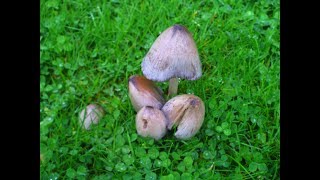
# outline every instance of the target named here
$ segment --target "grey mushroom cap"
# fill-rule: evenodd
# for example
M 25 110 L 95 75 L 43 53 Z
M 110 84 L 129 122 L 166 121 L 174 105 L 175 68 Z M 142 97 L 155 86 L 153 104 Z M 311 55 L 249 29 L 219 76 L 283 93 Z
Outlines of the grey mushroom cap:
M 140 136 L 145 137 L 149 137 L 153 138 L 157 140 L 161 139 L 165 135 L 167 131 L 166 124 L 166 120 L 165 116 L 162 111 L 156 108 L 149 106 L 145 106 L 137 113 L 136 118 L 136 126 L 137 132 Z
M 129 96 L 131 103 L 133 106 L 136 112 L 138 112 L 142 107 L 146 106 L 150 106 L 154 107 L 158 109 L 161 109 L 165 102 L 165 99 L 163 98 L 163 94 L 162 90 L 158 87 L 157 87 L 155 83 L 148 79 L 143 76 L 135 75 L 134 75 L 129 78 L 128 86 L 129 84 Z
M 168 101 L 162 108 L 162 110 L 166 117 L 167 121 L 167 127 L 170 131 L 174 125 L 178 125 L 177 130 L 175 133 L 175 137 L 179 139 L 188 139 L 194 136 L 198 132 L 202 125 L 204 120 L 205 111 L 205 107 L 203 101 L 198 97 L 194 95 L 184 94 L 185 95 L 180 95 L 173 98 Z
M 201 64 L 197 48 L 192 36 L 190 32 L 186 28 L 181 25 L 176 24 L 176 25 L 170 27 L 160 34 L 153 44 L 144 58 L 142 64 L 142 71 L 144 75 L 147 78 L 154 81 L 166 81 L 172 78 L 178 78 L 191 80 L 195 80 L 201 77 L 202 73 Z
M 79 117 L 79 121 L 82 126 L 83 124 L 83 128 L 90 131 L 92 123 L 93 124 L 98 124 L 98 123 L 102 117 L 103 117 L 105 113 L 102 107 L 96 104 L 90 104 L 84 109 L 80 112 Z

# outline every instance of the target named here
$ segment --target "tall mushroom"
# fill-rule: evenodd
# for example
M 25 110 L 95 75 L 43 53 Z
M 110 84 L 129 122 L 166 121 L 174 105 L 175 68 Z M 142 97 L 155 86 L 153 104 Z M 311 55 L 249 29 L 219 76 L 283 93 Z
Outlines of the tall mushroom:
M 147 106 L 149 106 L 154 107 L 158 109 L 161 109 L 165 102 L 164 97 L 163 99 L 163 94 L 162 90 L 155 85 L 155 83 L 150 80 L 147 79 L 143 76 L 134 75 L 129 78 L 129 97 L 133 106 L 137 113 L 142 107 Z
M 169 86 L 168 95 L 173 95 L 177 93 L 178 87 L 178 78 L 191 80 L 195 80 L 202 76 L 201 64 L 196 45 L 194 41 L 190 32 L 186 28 L 181 25 L 176 24 L 176 25 L 170 27 L 160 34 L 153 44 L 144 58 L 142 64 L 142 71 L 145 77 L 149 79 L 154 81 L 158 81 L 162 82 L 170 79 Z

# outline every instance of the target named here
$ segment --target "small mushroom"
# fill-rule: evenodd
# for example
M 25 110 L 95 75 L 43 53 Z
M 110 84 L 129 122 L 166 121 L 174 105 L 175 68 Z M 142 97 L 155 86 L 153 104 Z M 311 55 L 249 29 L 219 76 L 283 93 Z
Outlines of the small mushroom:
M 163 94 L 162 90 L 155 85 L 155 83 L 150 80 L 149 80 L 143 76 L 134 75 L 129 78 L 129 97 L 134 108 L 137 113 L 142 107 L 146 106 L 150 106 L 154 107 L 158 109 L 161 109 L 165 102 L 164 97 L 163 99 Z
M 101 119 L 104 114 L 104 112 L 103 108 L 98 105 L 94 104 L 90 104 L 83 110 L 81 112 L 79 116 L 79 120 L 81 125 L 87 130 L 89 130 L 91 128 L 91 124 L 98 124 L 99 120 Z
M 143 74 L 147 78 L 154 81 L 158 81 L 162 82 L 170 79 L 169 85 L 169 89 L 168 94 L 173 95 L 177 93 L 178 87 L 178 78 L 191 80 L 195 80 L 202 76 L 201 64 L 197 48 L 195 43 L 190 32 L 186 28 L 181 25 L 176 24 L 176 25 L 170 27 L 160 34 L 153 44 L 144 58 L 141 65 Z
M 166 124 L 166 119 L 162 111 L 156 108 L 149 106 L 145 106 L 137 113 L 136 118 L 136 125 L 137 133 L 143 137 L 150 137 L 156 139 L 154 140 L 158 140 L 160 139 L 165 135 L 167 131 Z
M 173 98 L 168 101 L 162 108 L 162 110 L 166 117 L 167 121 L 167 127 L 170 131 L 173 126 L 178 125 L 177 130 L 175 133 L 175 137 L 179 139 L 188 139 L 194 136 L 198 131 L 201 127 L 203 123 L 205 112 L 205 107 L 203 101 L 198 97 L 194 95 L 189 95 L 183 94 L 185 95 L 180 95 Z

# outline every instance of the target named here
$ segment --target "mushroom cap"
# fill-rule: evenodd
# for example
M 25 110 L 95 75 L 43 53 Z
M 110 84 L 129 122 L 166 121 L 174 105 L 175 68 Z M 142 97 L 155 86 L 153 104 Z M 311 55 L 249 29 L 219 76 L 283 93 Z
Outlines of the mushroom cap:
M 180 95 L 173 98 L 168 101 L 162 108 L 162 110 L 166 117 L 167 121 L 167 127 L 170 131 L 174 125 L 178 125 L 177 131 L 175 133 L 175 137 L 179 139 L 188 139 L 195 135 L 201 127 L 203 123 L 204 119 L 205 111 L 205 107 L 203 101 L 198 97 L 194 95 L 189 95 L 183 94 L 185 95 Z
M 202 76 L 201 64 L 197 48 L 192 36 L 190 32 L 186 28 L 181 25 L 176 24 L 176 25 L 170 27 L 160 34 L 153 44 L 144 58 L 142 64 L 142 70 L 145 77 L 151 80 L 156 81 L 166 81 L 172 78 L 179 78 L 191 80 L 195 80 Z
M 146 106 L 150 106 L 154 107 L 158 109 L 161 109 L 165 102 L 165 101 L 163 97 L 163 93 L 161 89 L 155 85 L 155 83 L 150 80 L 149 80 L 143 76 L 135 75 L 134 75 L 129 78 L 129 97 L 134 108 L 137 113 L 142 107 Z
M 90 104 L 84 109 L 80 112 L 79 117 L 79 121 L 82 126 L 83 123 L 83 128 L 87 130 L 89 130 L 90 129 L 92 124 L 97 124 L 104 114 L 104 111 L 102 107 L 98 105 L 94 104 Z
M 158 140 L 160 139 L 165 135 L 167 131 L 166 126 L 166 119 L 162 111 L 156 108 L 149 106 L 145 106 L 137 113 L 136 118 L 136 125 L 137 133 L 141 136 L 155 138 L 153 139 Z

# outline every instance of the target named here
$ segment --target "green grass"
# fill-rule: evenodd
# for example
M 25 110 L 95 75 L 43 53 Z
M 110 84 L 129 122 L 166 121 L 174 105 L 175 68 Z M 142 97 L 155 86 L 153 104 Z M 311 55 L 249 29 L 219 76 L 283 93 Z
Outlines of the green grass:
M 40 148 L 42 159 L 40 166 L 41 179 L 158 179 L 244 179 L 280 179 L 280 73 L 279 28 L 280 8 L 279 1 L 253 1 L 247 0 L 211 1 L 201 1 L 190 3 L 191 1 L 126 1 L 40 0 L 40 87 L 41 91 L 40 118 Z M 141 62 L 159 33 L 175 23 L 183 24 L 192 33 L 198 47 L 203 73 L 202 77 L 195 81 L 180 80 L 178 94 L 194 93 L 204 101 L 206 108 L 204 123 L 199 132 L 189 141 L 178 141 L 170 133 L 159 141 L 140 137 L 136 134 L 135 123 L 135 113 L 128 97 L 128 77 L 135 74 L 141 74 Z M 92 127 L 91 131 L 83 131 L 78 122 L 79 112 L 89 103 L 98 103 L 105 109 L 106 114 L 98 125 Z M 168 83 L 157 83 L 166 93 Z

